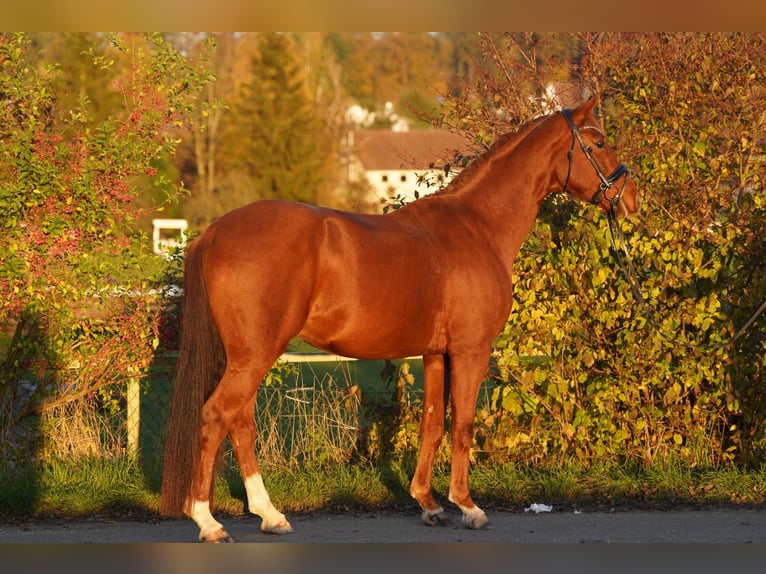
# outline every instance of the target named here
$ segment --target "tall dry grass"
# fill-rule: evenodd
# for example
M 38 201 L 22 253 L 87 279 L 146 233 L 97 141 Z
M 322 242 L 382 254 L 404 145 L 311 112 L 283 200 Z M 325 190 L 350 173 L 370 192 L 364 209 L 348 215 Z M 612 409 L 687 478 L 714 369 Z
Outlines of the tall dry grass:
M 361 394 L 346 368 L 342 368 L 340 377 L 336 378 L 327 373 L 320 377 L 314 373 L 310 381 L 298 374 L 294 385 L 283 385 L 264 386 L 260 389 L 255 416 L 258 433 L 256 448 L 261 464 L 268 468 L 294 468 L 303 464 L 334 464 L 348 462 L 355 450 L 359 433 L 361 416 Z

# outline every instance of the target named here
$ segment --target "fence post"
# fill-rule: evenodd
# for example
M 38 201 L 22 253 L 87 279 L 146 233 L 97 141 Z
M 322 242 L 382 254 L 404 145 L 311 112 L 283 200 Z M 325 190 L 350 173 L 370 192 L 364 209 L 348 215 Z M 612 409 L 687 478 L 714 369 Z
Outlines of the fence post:
M 136 377 L 130 377 L 128 381 L 127 392 L 127 445 L 128 455 L 132 457 L 137 456 L 139 452 L 140 412 L 140 380 Z

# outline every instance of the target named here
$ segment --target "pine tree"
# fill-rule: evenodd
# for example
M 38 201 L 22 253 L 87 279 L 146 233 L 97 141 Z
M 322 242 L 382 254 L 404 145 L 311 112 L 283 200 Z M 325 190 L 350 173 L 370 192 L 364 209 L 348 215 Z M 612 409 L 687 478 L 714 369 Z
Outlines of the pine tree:
M 239 174 L 239 182 L 228 181 L 234 187 L 249 186 L 249 200 L 264 198 L 281 198 L 314 203 L 322 177 L 318 138 L 318 127 L 301 62 L 296 55 L 295 43 L 291 35 L 268 33 L 259 38 L 257 52 L 251 57 L 250 78 L 242 84 L 229 116 L 228 142 L 229 156 L 234 171 Z

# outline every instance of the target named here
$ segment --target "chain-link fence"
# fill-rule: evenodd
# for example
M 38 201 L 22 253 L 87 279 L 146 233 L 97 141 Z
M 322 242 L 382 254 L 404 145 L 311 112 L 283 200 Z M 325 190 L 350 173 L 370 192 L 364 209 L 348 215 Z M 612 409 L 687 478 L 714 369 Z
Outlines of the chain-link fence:
M 258 434 L 256 448 L 261 463 L 266 467 L 282 467 L 306 463 L 333 463 L 347 461 L 361 449 L 378 453 L 382 447 L 371 443 L 393 435 L 395 426 L 416 416 L 422 393 L 422 362 L 420 358 L 397 361 L 386 369 L 386 361 L 351 361 L 338 357 L 316 356 L 312 357 L 287 355 L 271 372 L 259 389 L 255 414 Z M 139 385 L 129 385 L 126 432 L 130 448 L 134 450 L 147 468 L 161 468 L 176 357 L 173 353 L 158 357 Z M 132 397 L 140 387 L 137 404 Z M 411 429 L 417 437 L 417 427 Z
M 374 461 L 387 454 L 415 453 L 419 445 L 419 426 L 422 409 L 423 366 L 420 357 L 394 361 L 358 361 L 319 354 L 312 356 L 299 354 L 285 356 L 269 373 L 258 392 L 255 415 L 257 430 L 256 451 L 264 468 L 288 468 L 304 464 L 342 464 L 356 457 Z M 41 456 L 68 459 L 90 456 L 112 459 L 128 456 L 136 458 L 153 483 L 161 477 L 166 432 L 177 354 L 170 352 L 157 355 L 148 371 L 142 376 L 126 381 L 116 389 L 63 404 L 60 408 L 49 410 L 34 432 L 29 433 L 28 443 L 44 444 L 43 451 L 36 450 L 34 458 Z M 18 439 L 0 436 L 4 451 L 11 447 L 23 450 Z M 227 443 L 227 466 L 235 464 Z M 486 392 L 479 402 L 489 400 Z

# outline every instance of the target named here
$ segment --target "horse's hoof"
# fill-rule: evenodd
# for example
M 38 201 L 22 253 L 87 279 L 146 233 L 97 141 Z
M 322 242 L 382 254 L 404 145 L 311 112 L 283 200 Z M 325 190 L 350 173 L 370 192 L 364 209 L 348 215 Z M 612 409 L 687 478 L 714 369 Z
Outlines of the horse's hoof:
M 219 529 L 211 534 L 202 536 L 200 536 L 200 542 L 207 543 L 233 543 L 234 541 L 232 537 L 223 529 Z
M 429 526 L 444 527 L 452 526 L 452 521 L 443 509 L 439 509 L 435 511 L 424 511 L 421 516 L 424 523 Z
M 293 532 L 293 528 L 289 522 L 286 519 L 275 524 L 267 524 L 264 522 L 262 523 L 261 528 L 262 532 L 269 534 L 275 534 L 279 535 L 288 534 Z
M 489 520 L 485 513 L 480 509 L 477 506 L 473 512 L 464 513 L 463 520 L 465 527 L 475 530 L 487 530 L 492 528 L 490 525 Z

